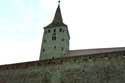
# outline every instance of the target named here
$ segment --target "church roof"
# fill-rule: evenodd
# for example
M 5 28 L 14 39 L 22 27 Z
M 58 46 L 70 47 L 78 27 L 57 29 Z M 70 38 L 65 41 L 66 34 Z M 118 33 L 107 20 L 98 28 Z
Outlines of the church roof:
M 63 21 L 61 12 L 60 8 L 60 4 L 59 4 L 56 11 L 53 21 L 47 26 L 45 28 L 51 27 L 62 26 L 68 26 L 63 23 Z
M 83 55 L 81 56 L 88 55 L 97 54 L 104 53 L 117 52 L 121 51 L 125 51 L 125 47 L 117 47 L 115 48 L 102 48 L 92 49 L 88 49 L 74 50 L 70 50 L 65 56 L 65 57 L 76 56 L 80 56 Z
M 58 5 L 55 15 L 53 21 L 53 23 L 63 23 L 62 15 L 61 14 L 60 5 Z

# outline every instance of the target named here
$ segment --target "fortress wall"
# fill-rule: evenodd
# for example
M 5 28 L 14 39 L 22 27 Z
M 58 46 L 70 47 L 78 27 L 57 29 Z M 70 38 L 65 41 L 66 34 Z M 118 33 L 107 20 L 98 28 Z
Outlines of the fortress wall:
M 125 52 L 114 52 L 110 53 L 107 53 L 91 55 L 81 56 L 71 57 L 56 59 L 49 60 L 36 62 L 20 64 L 4 66 L 0 66 L 0 83 L 125 83 Z

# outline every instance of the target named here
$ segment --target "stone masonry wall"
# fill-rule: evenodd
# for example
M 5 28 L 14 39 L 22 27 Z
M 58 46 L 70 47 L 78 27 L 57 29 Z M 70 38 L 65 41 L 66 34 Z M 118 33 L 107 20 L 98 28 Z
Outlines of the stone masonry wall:
M 25 63 L 12 65 L 0 66 L 0 83 L 125 83 L 125 52 L 114 52 L 110 53 L 105 53 L 92 55 L 80 56 L 71 57 L 63 58 L 48 60 L 32 62 Z

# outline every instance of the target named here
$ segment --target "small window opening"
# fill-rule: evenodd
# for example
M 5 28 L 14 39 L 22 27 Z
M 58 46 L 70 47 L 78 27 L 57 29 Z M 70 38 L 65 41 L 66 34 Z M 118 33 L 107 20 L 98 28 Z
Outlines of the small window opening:
M 76 62 L 76 58 L 75 57 L 74 62 Z
M 46 42 L 46 40 L 43 41 Z
M 62 38 L 61 41 L 64 41 L 64 38 Z
M 63 51 L 64 49 L 62 46 L 61 50 Z
M 60 27 L 59 31 L 62 32 L 62 29 Z
M 45 52 L 45 49 L 43 47 L 42 51 Z
M 52 36 L 52 40 L 56 40 L 56 39 L 55 35 L 53 38 Z
M 54 29 L 54 32 L 56 32 L 56 29 Z
M 50 30 L 48 30 L 48 33 L 50 33 Z
M 56 46 L 54 46 L 54 49 L 56 49 Z
M 54 59 L 54 56 L 51 58 Z

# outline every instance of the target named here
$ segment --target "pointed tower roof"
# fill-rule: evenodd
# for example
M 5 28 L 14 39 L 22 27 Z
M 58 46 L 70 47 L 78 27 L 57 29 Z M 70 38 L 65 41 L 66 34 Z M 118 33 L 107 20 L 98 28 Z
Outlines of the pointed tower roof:
M 62 26 L 68 26 L 64 24 L 63 21 L 61 12 L 60 7 L 60 0 L 56 11 L 55 14 L 53 21 L 47 26 L 45 28 L 51 27 Z
M 52 23 L 63 23 L 63 21 L 60 8 L 60 4 L 59 4 L 56 11 L 54 18 Z

